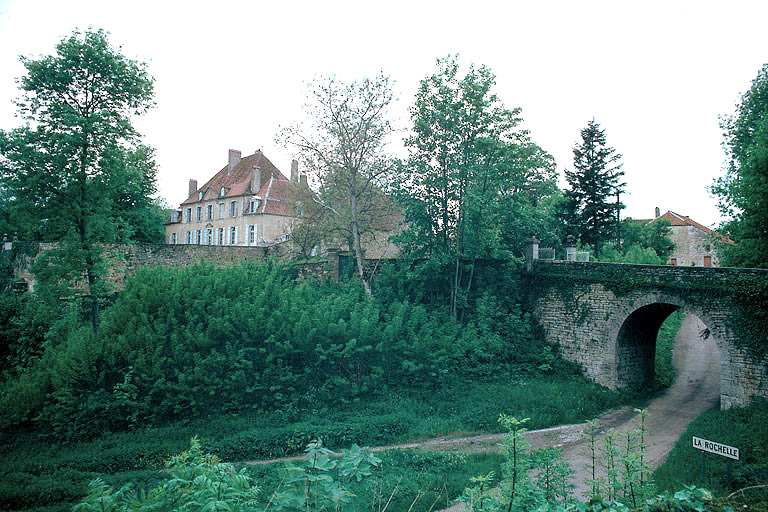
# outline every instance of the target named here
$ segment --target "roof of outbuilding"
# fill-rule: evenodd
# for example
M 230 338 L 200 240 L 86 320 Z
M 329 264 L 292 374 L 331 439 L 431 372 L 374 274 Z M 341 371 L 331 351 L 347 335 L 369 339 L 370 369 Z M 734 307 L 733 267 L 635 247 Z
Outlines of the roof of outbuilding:
M 729 237 L 722 235 L 699 223 L 687 216 L 678 214 L 672 211 L 668 211 L 656 219 L 652 219 L 651 222 L 652 222 L 658 219 L 665 219 L 670 222 L 670 226 L 675 227 L 691 226 L 700 230 L 707 234 L 713 233 L 726 243 L 735 243 Z

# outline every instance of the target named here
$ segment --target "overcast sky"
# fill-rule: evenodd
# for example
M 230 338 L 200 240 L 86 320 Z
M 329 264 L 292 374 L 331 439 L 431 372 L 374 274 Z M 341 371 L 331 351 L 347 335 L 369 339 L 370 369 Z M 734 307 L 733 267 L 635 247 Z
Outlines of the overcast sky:
M 306 82 L 318 75 L 335 73 L 341 79 L 359 79 L 383 71 L 395 81 L 398 103 L 393 111 L 402 127 L 408 127 L 408 110 L 419 80 L 435 69 L 434 59 L 458 52 L 464 61 L 488 65 L 497 76 L 497 93 L 507 107 L 521 107 L 524 123 L 536 142 L 555 157 L 560 172 L 572 166 L 572 149 L 587 121 L 594 117 L 606 131 L 608 143 L 622 153 L 627 187 L 624 215 L 649 219 L 655 206 L 689 216 L 710 227 L 720 221 L 715 199 L 706 192 L 714 177 L 721 175 L 724 155 L 718 117 L 732 113 L 736 102 L 768 58 L 768 1 L 578 1 L 481 2 L 359 1 L 266 2 L 84 1 L 0 0 L 0 128 L 9 129 L 19 125 L 12 99 L 18 95 L 15 81 L 24 71 L 17 57 L 55 53 L 55 44 L 76 28 L 104 28 L 126 56 L 145 61 L 156 80 L 156 108 L 134 123 L 157 152 L 159 194 L 176 207 L 186 196 L 188 178 L 199 179 L 200 185 L 226 164 L 228 148 L 241 149 L 245 156 L 260 148 L 287 175 L 291 154 L 274 142 L 278 128 L 300 118 Z

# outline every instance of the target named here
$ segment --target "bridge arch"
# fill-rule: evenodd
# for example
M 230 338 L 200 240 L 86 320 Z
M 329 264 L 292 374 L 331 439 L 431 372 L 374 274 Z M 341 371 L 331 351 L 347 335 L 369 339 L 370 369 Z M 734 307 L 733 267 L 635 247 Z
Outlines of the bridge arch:
M 768 270 L 662 266 L 579 262 L 546 262 L 534 259 L 527 273 L 527 283 L 534 313 L 542 327 L 546 341 L 557 346 L 562 357 L 579 364 L 587 377 L 612 389 L 637 388 L 653 377 L 656 337 L 663 321 L 676 310 L 695 315 L 706 325 L 719 357 L 720 405 L 725 409 L 768 399 L 768 355 L 753 352 L 738 338 L 744 334 L 739 323 L 744 317 L 744 302 L 740 291 L 745 282 L 768 282 Z
M 723 378 L 727 371 L 722 362 L 727 360 L 727 346 L 720 330 L 720 325 L 707 310 L 699 306 L 687 303 L 682 297 L 662 296 L 653 294 L 627 304 L 617 316 L 619 321 L 623 316 L 623 321 L 612 323 L 608 330 L 608 340 L 615 340 L 615 357 L 616 387 L 626 389 L 638 389 L 653 382 L 655 371 L 656 342 L 661 325 L 670 315 L 679 310 L 686 314 L 694 315 L 704 323 L 708 330 L 708 338 L 717 345 L 719 378 L 721 390 L 728 384 Z

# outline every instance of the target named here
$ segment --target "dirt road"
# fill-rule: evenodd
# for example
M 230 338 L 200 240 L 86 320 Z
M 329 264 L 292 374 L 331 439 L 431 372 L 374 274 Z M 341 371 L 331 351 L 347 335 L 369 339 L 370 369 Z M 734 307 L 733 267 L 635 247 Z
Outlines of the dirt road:
M 658 467 L 664 460 L 691 420 L 717 404 L 719 397 L 719 355 L 714 341 L 701 339 L 699 334 L 705 327 L 697 318 L 689 315 L 684 318 L 676 339 L 673 355 L 673 364 L 677 371 L 677 378 L 672 386 L 643 405 L 648 411 L 647 427 L 648 435 L 647 462 L 652 469 Z M 588 489 L 584 481 L 589 477 L 586 434 L 587 424 L 583 423 L 530 431 L 525 435 L 533 448 L 560 447 L 564 457 L 575 469 L 574 483 L 576 495 L 582 499 Z M 457 438 L 439 438 L 421 442 L 387 446 L 375 447 L 374 451 L 393 449 L 458 450 L 470 453 L 497 451 L 502 434 L 487 434 L 476 436 Z M 618 435 L 636 427 L 636 415 L 631 407 L 626 406 L 606 412 L 598 418 L 599 428 L 604 431 L 612 427 Z M 260 464 L 299 459 L 299 456 L 265 461 L 253 461 L 245 464 Z M 448 510 L 462 510 L 460 504 Z
M 677 371 L 676 379 L 671 387 L 645 404 L 648 411 L 647 427 L 649 435 L 647 461 L 653 470 L 663 463 L 677 440 L 692 420 L 705 411 L 715 406 L 719 400 L 720 375 L 718 350 L 714 341 L 701 339 L 699 334 L 705 327 L 698 318 L 688 315 L 684 319 L 677 336 L 673 354 L 673 364 Z M 572 465 L 576 472 L 574 481 L 577 496 L 582 497 L 587 490 L 584 480 L 588 477 L 587 470 L 586 441 L 583 437 L 577 441 L 563 445 L 563 455 Z M 601 429 L 614 428 L 619 434 L 635 427 L 635 415 L 628 406 L 610 412 L 599 418 Z

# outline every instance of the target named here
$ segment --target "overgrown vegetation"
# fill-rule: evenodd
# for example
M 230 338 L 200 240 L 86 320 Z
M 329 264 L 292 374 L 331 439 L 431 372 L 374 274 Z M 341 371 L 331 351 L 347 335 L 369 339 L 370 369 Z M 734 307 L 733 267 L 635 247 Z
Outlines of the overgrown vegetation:
M 205 264 L 184 268 L 159 268 L 139 271 L 101 318 L 98 334 L 90 326 L 65 319 L 55 323 L 39 355 L 22 371 L 5 377 L 0 405 L 4 428 L 30 423 L 61 438 L 90 437 L 108 431 L 160 425 L 174 420 L 221 414 L 254 412 L 346 404 L 389 390 L 407 388 L 433 392 L 450 382 L 462 382 L 496 376 L 537 376 L 568 367 L 546 351 L 532 320 L 514 301 L 483 295 L 476 300 L 477 316 L 462 324 L 446 321 L 445 314 L 393 296 L 382 302 L 368 297 L 357 283 L 338 284 L 296 281 L 288 268 L 271 261 L 265 264 L 250 263 L 224 269 Z
M 654 388 L 659 389 L 671 386 L 674 381 L 676 376 L 675 369 L 672 363 L 672 353 L 674 346 L 676 336 L 681 327 L 683 315 L 681 311 L 677 310 L 668 317 L 661 326 L 657 335 L 656 344 L 655 369 Z
M 655 471 L 654 475 L 660 490 L 670 490 L 676 488 L 684 483 L 708 487 L 719 493 L 726 494 L 734 490 L 766 483 L 768 479 L 768 448 L 765 443 L 768 438 L 768 402 L 743 408 L 735 408 L 724 411 L 713 409 L 703 414 L 693 421 L 678 441 L 664 464 Z M 701 453 L 692 447 L 692 435 L 736 447 L 740 449 L 740 461 L 733 461 L 733 489 L 727 490 L 727 458 L 711 454 L 706 455 L 706 476 L 702 479 L 701 470 Z M 763 497 L 768 497 L 768 493 L 764 493 Z
M 325 448 L 319 440 L 309 443 L 304 461 L 286 463 L 279 473 L 268 467 L 254 472 L 221 461 L 218 457 L 204 453 L 197 438 L 193 438 L 191 448 L 168 460 L 169 473 L 151 488 L 138 491 L 131 483 L 113 487 L 98 479 L 91 483 L 88 495 L 72 509 L 76 512 L 93 511 L 205 510 L 362 511 L 410 510 L 421 511 L 442 508 L 441 498 L 455 495 L 454 479 L 438 480 L 431 475 L 425 479 L 421 468 L 449 468 L 452 475 L 480 468 L 482 476 L 470 478 L 471 485 L 461 494 L 461 500 L 474 512 L 569 511 L 704 511 L 729 510 L 713 502 L 712 495 L 704 489 L 688 486 L 673 494 L 654 496 L 642 462 L 645 451 L 643 422 L 640 428 L 627 434 L 626 446 L 619 450 L 611 443 L 612 432 L 606 433 L 606 448 L 602 455 L 603 462 L 622 466 L 623 470 L 606 472 L 603 493 L 595 486 L 588 504 L 581 504 L 572 498 L 569 483 L 570 469 L 556 450 L 548 449 L 530 452 L 523 436 L 527 420 L 501 415 L 500 422 L 510 431 L 503 440 L 504 462 L 499 468 L 498 460 L 482 460 L 479 464 L 467 465 L 468 456 L 443 453 L 392 452 L 380 457 L 355 445 L 338 455 Z M 500 486 L 492 488 L 496 475 L 500 475 Z M 385 462 L 391 463 L 388 471 L 384 471 Z M 633 444 L 632 435 L 640 436 Z M 641 421 L 646 417 L 640 410 Z

